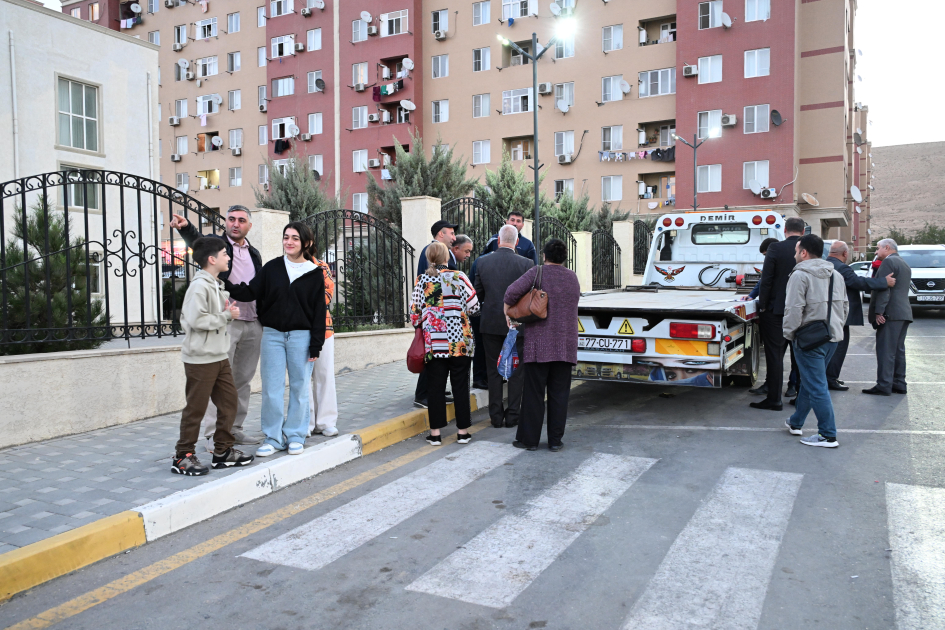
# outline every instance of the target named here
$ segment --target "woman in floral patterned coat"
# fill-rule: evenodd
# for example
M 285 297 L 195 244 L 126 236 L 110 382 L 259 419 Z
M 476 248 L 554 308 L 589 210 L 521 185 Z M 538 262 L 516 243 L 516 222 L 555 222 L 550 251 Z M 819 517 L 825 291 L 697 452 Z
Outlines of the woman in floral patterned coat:
M 478 299 L 470 281 L 463 272 L 447 269 L 449 251 L 443 243 L 435 242 L 427 247 L 426 256 L 429 263 L 428 269 L 418 277 L 413 291 L 410 309 L 411 322 L 415 328 L 422 328 L 426 352 L 426 367 L 429 389 L 428 395 L 430 432 L 426 439 L 432 445 L 441 445 L 440 430 L 447 425 L 446 398 L 446 384 L 449 377 L 454 398 L 458 443 L 467 444 L 471 439 L 468 429 L 471 424 L 469 373 L 474 349 L 473 336 L 469 317 L 479 311 Z

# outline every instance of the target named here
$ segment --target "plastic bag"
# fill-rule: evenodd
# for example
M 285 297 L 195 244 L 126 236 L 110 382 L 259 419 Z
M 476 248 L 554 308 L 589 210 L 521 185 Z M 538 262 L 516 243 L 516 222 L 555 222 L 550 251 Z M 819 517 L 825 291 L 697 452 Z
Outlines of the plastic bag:
M 499 374 L 506 380 L 510 378 L 515 369 L 519 367 L 520 360 L 517 352 L 516 343 L 518 332 L 516 328 L 510 328 L 509 332 L 503 344 L 502 349 L 497 364 Z

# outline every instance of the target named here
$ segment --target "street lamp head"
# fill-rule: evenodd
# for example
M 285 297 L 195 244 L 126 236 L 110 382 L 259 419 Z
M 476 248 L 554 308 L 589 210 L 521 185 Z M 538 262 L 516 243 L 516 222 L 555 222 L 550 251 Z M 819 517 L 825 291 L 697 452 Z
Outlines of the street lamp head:
M 674 133 L 672 134 L 672 138 L 676 140 L 680 140 L 680 137 Z
M 556 30 L 556 38 L 561 39 L 566 39 L 571 37 L 575 34 L 577 25 L 575 20 L 572 18 L 567 18 L 559 21 Z
M 509 40 L 508 40 L 500 34 L 497 34 L 497 40 L 501 42 L 504 45 L 509 45 Z

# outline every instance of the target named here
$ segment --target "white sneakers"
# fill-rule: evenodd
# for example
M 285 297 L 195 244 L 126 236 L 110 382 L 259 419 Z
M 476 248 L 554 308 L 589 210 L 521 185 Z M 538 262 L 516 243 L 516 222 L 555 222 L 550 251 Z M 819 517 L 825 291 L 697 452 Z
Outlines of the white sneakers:
M 298 455 L 302 453 L 304 449 L 304 445 L 296 442 L 291 442 L 293 443 L 289 443 L 287 451 L 289 455 Z
M 335 427 L 327 427 L 321 430 L 321 434 L 327 437 L 333 437 L 338 435 L 338 429 Z
M 256 450 L 255 455 L 257 457 L 265 457 L 273 455 L 276 451 L 275 447 L 267 443 L 261 446 Z

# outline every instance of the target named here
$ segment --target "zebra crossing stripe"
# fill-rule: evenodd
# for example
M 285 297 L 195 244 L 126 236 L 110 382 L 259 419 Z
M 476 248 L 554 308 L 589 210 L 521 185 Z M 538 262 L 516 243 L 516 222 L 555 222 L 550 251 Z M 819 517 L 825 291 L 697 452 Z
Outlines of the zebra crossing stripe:
M 624 630 L 679 630 L 695 628 L 711 628 L 715 630 L 752 630 L 757 628 L 771 575 L 803 475 L 790 473 L 734 468 L 729 468 L 674 542 L 645 591 L 635 604 L 624 625 Z
M 505 608 L 523 591 L 657 460 L 597 453 L 585 460 L 575 471 L 529 503 L 528 508 L 522 514 L 511 514 L 502 518 L 408 586 L 407 590 L 426 593 L 495 608 Z
M 243 554 L 246 558 L 308 570 L 317 570 L 339 558 L 512 459 L 522 452 L 511 445 L 484 441 L 463 448 L 455 455 L 448 456 L 409 474 Z
M 892 564 L 892 576 L 897 625 L 898 630 L 945 630 L 945 489 L 886 483 L 887 510 Z

